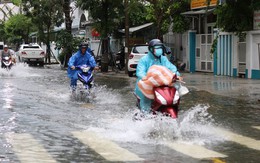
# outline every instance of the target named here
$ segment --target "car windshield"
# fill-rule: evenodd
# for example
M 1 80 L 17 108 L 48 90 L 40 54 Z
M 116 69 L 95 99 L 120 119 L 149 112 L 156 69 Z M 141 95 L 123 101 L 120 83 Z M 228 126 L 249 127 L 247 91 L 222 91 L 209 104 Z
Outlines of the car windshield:
M 133 49 L 134 54 L 135 53 L 146 54 L 148 53 L 148 46 L 144 45 L 142 46 L 135 46 Z

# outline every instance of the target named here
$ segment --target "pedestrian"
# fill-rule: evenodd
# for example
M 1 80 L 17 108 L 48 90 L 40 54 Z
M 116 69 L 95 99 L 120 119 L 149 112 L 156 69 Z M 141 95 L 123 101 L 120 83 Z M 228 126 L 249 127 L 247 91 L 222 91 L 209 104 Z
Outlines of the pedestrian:
M 70 57 L 68 64 L 68 69 L 67 74 L 68 72 L 68 76 L 70 79 L 70 87 L 71 87 L 73 92 L 75 91 L 77 86 L 78 74 L 81 71 L 75 68 L 78 66 L 87 65 L 94 69 L 94 70 L 98 70 L 99 69 L 96 65 L 96 62 L 93 56 L 87 51 L 88 47 L 88 43 L 84 42 L 82 42 L 79 46 L 79 48 L 77 52 Z
M 141 58 L 138 63 L 136 72 L 137 80 L 135 88 L 135 93 L 140 100 L 140 108 L 142 112 L 149 113 L 151 110 L 151 106 L 152 100 L 146 97 L 140 90 L 140 89 L 137 84 L 139 80 L 147 80 L 146 75 L 149 69 L 152 65 L 159 65 L 164 66 L 174 73 L 178 75 L 179 80 L 182 80 L 182 77 L 180 77 L 180 73 L 177 70 L 176 66 L 171 63 L 166 56 L 163 55 L 164 51 L 164 46 L 162 42 L 158 39 L 153 39 L 149 42 L 148 47 L 149 49 L 148 54 Z

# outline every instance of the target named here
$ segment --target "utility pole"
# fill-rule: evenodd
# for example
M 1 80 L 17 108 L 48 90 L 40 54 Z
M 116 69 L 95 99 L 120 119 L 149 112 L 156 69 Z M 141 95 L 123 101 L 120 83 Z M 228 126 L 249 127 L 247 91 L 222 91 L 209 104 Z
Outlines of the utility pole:
M 125 12 L 125 48 L 128 49 L 124 51 L 128 51 L 125 54 L 125 72 L 127 75 L 128 71 L 127 67 L 128 63 L 128 60 L 129 50 L 130 52 L 129 47 L 129 6 L 128 4 L 129 0 L 124 0 Z

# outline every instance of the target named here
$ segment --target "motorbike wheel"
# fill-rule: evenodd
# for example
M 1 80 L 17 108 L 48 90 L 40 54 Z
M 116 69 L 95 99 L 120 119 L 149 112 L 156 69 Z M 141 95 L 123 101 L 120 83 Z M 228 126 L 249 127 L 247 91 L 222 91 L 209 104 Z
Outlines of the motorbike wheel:
M 122 69 L 121 64 L 117 64 L 117 68 L 121 71 Z
M 133 77 L 134 72 L 132 72 L 128 71 L 128 75 L 129 77 Z

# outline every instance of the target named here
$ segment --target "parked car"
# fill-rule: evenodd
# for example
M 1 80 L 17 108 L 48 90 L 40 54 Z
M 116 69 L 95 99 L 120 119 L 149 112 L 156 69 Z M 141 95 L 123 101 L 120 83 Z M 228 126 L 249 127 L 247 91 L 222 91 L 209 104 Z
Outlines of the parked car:
M 17 56 L 19 61 L 21 62 L 25 62 L 29 64 L 29 65 L 36 64 L 34 65 L 39 64 L 40 66 L 44 66 L 44 62 L 45 54 L 44 50 L 41 47 L 41 46 L 35 43 L 33 44 L 24 44 L 20 45 L 19 50 L 17 52 Z
M 137 44 L 132 47 L 131 52 L 129 55 L 128 66 L 128 75 L 129 77 L 133 77 L 134 73 L 136 73 L 137 64 L 138 64 L 140 58 L 146 55 L 147 53 L 148 55 L 148 44 Z

